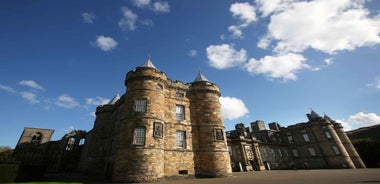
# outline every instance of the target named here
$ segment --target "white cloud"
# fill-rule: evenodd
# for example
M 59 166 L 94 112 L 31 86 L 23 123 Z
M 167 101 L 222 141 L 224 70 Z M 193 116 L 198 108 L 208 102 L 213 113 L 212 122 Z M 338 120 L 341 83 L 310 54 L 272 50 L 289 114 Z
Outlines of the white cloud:
M 193 49 L 189 51 L 188 54 L 189 56 L 193 56 L 192 57 L 197 55 L 197 51 Z
M 11 87 L 9 86 L 7 86 L 0 84 L 0 90 L 2 90 L 10 93 L 17 94 L 18 92 Z
M 268 37 L 277 42 L 275 44 L 274 51 L 278 53 L 297 52 L 302 52 L 309 48 L 321 51 L 327 53 L 334 54 L 339 51 L 348 50 L 353 50 L 358 47 L 367 46 L 371 46 L 380 43 L 380 16 L 371 18 L 368 9 L 364 8 L 365 1 L 345 0 L 334 1 L 328 0 L 300 1 L 262 1 L 257 1 L 258 8 L 265 16 L 270 14 L 270 22 L 268 26 Z
M 240 50 L 240 51 L 235 50 L 232 45 L 225 44 L 221 44 L 223 45 L 211 45 L 206 49 L 207 53 L 207 57 L 209 61 L 209 65 L 215 68 L 219 69 L 223 69 L 230 68 L 236 66 L 237 66 L 243 63 L 247 60 L 246 51 L 247 50 L 241 49 Z
M 223 117 L 224 119 L 231 120 L 237 119 L 244 116 L 245 115 L 249 112 L 247 108 L 242 100 L 234 97 L 220 97 L 220 100 Z
M 6 92 L 14 94 L 19 95 L 23 98 L 27 100 L 29 103 L 34 104 L 41 102 L 37 99 L 37 95 L 35 93 L 27 91 L 18 91 L 9 86 L 7 86 L 0 84 L 0 90 L 6 91 Z
M 153 11 L 159 13 L 166 13 L 170 12 L 170 7 L 168 2 L 164 1 L 157 1 L 159 2 L 155 2 L 153 5 Z
M 348 121 L 356 124 L 361 126 L 369 126 L 373 125 L 380 124 L 380 116 L 374 113 L 368 113 L 358 112 L 357 114 L 349 116 Z
M 230 9 L 230 11 L 234 17 L 238 18 L 238 19 L 242 22 L 237 25 L 232 25 L 228 27 L 228 30 L 233 33 L 233 38 L 242 38 L 243 36 L 242 30 L 241 29 L 246 27 L 252 23 L 253 22 L 257 20 L 256 16 L 255 9 L 252 5 L 247 2 L 243 3 L 237 3 L 231 4 Z
M 328 58 L 323 61 L 328 65 L 332 64 L 333 63 L 333 59 L 332 58 Z
M 40 90 L 44 90 L 44 88 L 40 85 L 34 81 L 32 80 L 23 80 L 19 82 L 19 85 L 25 86 L 35 89 Z
M 247 2 L 243 3 L 235 3 L 230 6 L 230 11 L 233 15 L 234 17 L 238 17 L 240 20 L 244 22 L 243 24 L 245 25 L 257 20 L 255 10 L 255 8 Z
M 101 50 L 105 51 L 109 51 L 115 48 L 118 44 L 118 42 L 116 42 L 113 38 L 109 37 L 108 37 L 101 35 L 102 36 L 98 36 L 96 40 L 96 46 L 100 48 Z
M 306 59 L 301 55 L 292 53 L 288 53 L 288 54 L 276 56 L 266 56 L 258 60 L 253 58 L 249 60 L 247 64 L 244 66 L 247 71 L 253 74 L 262 74 L 270 78 L 281 78 L 285 81 L 290 80 L 296 80 L 297 78 L 296 73 L 303 69 L 311 68 L 309 65 L 305 64 Z
M 93 22 L 96 17 L 94 13 L 89 13 L 85 12 L 81 14 L 82 17 L 84 22 L 86 23 L 93 24 Z
M 337 122 L 342 124 L 340 125 L 342 125 L 344 130 L 347 131 L 353 130 L 353 128 L 352 124 L 343 120 L 334 120 Z
M 21 96 L 23 98 L 30 102 L 30 103 L 35 104 L 41 102 L 37 99 L 37 95 L 35 93 L 31 92 L 23 91 L 25 92 L 21 92 L 19 93 Z
M 138 21 L 138 16 L 134 13 L 127 7 L 121 7 L 121 12 L 122 10 L 123 17 L 118 23 L 119 27 L 124 31 L 134 31 L 136 28 L 136 24 L 135 26 L 137 19 Z
M 87 98 L 86 100 L 86 104 L 89 105 L 93 105 L 97 106 L 106 104 L 110 102 L 110 99 L 105 98 L 101 97 L 97 97 L 93 98 Z
M 373 87 L 374 87 L 380 90 L 380 77 L 376 77 L 375 81 L 372 83 L 368 84 L 368 86 Z
M 145 7 L 150 5 L 150 0 L 132 0 L 133 4 L 138 7 L 141 8 Z
M 144 19 L 146 20 L 142 20 L 138 21 L 143 25 L 148 26 L 153 26 L 154 25 L 153 21 L 149 19 Z
M 57 105 L 61 107 L 68 108 L 68 109 L 80 106 L 79 102 L 78 102 L 72 97 L 66 94 L 62 94 L 64 95 L 60 95 L 57 99 L 55 103 Z

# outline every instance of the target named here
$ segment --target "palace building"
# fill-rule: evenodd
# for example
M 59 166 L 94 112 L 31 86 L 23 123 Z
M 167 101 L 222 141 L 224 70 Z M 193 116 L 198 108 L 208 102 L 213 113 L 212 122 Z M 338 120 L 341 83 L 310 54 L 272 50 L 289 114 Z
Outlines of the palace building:
M 266 129 L 263 121 L 252 122 L 250 127 L 246 127 L 242 124 L 237 124 L 235 130 L 226 132 L 222 117 L 219 87 L 200 73 L 193 82 L 185 83 L 178 81 L 173 81 L 155 67 L 149 57 L 144 64 L 128 72 L 125 78 L 126 91 L 122 96 L 118 94 L 107 104 L 97 107 L 96 112 L 96 117 L 93 128 L 88 132 L 75 130 L 63 136 L 61 140 L 55 142 L 50 140 L 54 130 L 34 128 L 25 128 L 15 149 L 14 158 L 27 168 L 34 171 L 36 175 L 46 172 L 53 172 L 80 173 L 87 179 L 106 180 L 116 182 L 152 182 L 171 178 L 194 177 L 222 177 L 231 176 L 232 171 L 243 171 L 271 169 L 289 169 L 290 164 L 301 165 L 306 162 L 312 168 L 361 168 L 365 167 L 359 156 L 339 123 L 326 116 L 322 118 L 313 111 L 308 115 L 309 121 L 284 128 L 277 123 L 269 123 L 270 130 Z

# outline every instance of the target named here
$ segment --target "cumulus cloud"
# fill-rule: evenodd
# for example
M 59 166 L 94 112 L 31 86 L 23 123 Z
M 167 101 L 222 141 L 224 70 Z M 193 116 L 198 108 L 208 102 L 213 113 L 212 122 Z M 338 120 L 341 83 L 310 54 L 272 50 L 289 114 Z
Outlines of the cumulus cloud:
M 340 119 L 334 121 L 336 121 L 337 122 L 342 124 L 340 125 L 342 125 L 344 130 L 347 131 L 353 130 L 353 128 L 352 124 L 343 120 L 338 120 Z
M 166 13 L 170 12 L 170 7 L 168 2 L 164 1 L 157 1 L 159 2 L 155 2 L 153 5 L 153 11 L 159 13 Z
M 132 0 L 133 4 L 138 7 L 140 8 L 145 7 L 150 5 L 150 0 Z
M 66 94 L 63 94 L 59 96 L 56 101 L 55 104 L 61 107 L 70 109 L 71 108 L 78 107 L 80 106 L 79 102 L 78 102 L 72 97 Z
M 232 12 L 232 16 L 238 18 L 240 22 L 238 25 L 233 25 L 228 27 L 228 29 L 231 33 L 232 32 L 234 38 L 241 38 L 243 37 L 242 28 L 244 28 L 251 24 L 253 22 L 257 20 L 256 16 L 255 9 L 252 5 L 247 2 L 243 3 L 235 3 L 231 4 L 230 9 L 231 14 Z
M 380 124 L 380 116 L 374 113 L 370 113 L 358 112 L 359 113 L 349 116 L 348 121 L 351 122 L 352 122 L 361 126 L 369 126 L 373 125 Z
M 224 69 L 229 68 L 240 65 L 246 61 L 247 60 L 246 51 L 247 50 L 241 49 L 240 50 L 240 51 L 235 50 L 232 45 L 224 44 L 220 45 L 211 45 L 206 49 L 207 53 L 207 57 L 209 61 L 209 65 L 215 68 L 220 69 Z
M 307 68 L 311 68 L 309 65 L 305 64 L 306 60 L 302 55 L 292 53 L 288 53 L 288 54 L 276 56 L 266 56 L 258 60 L 253 58 L 248 61 L 244 66 L 246 70 L 250 73 L 255 74 L 262 74 L 268 77 L 273 79 L 278 78 L 285 80 L 296 80 L 297 78 L 296 73 L 303 69 Z
M 113 37 L 108 37 L 101 35 L 102 36 L 98 36 L 96 40 L 96 46 L 100 48 L 101 50 L 106 51 L 106 52 L 111 50 L 115 48 L 118 44 L 119 43 L 112 38 Z
M 372 83 L 368 84 L 368 86 L 373 87 L 374 87 L 380 90 L 380 77 L 376 77 L 375 81 Z
M 249 112 L 247 108 L 242 100 L 234 97 L 220 97 L 220 100 L 223 117 L 224 119 L 231 120 L 237 119 L 244 116 L 245 115 Z
M 268 26 L 268 35 L 264 38 L 276 41 L 274 51 L 278 53 L 295 52 L 302 52 L 309 48 L 331 54 L 336 54 L 336 52 L 346 50 L 353 50 L 358 47 L 367 46 L 371 46 L 380 43 L 380 16 L 371 18 L 368 9 L 364 8 L 365 1 L 345 0 L 336 1 L 326 0 L 304 1 L 271 1 L 257 0 L 258 9 L 263 13 L 263 16 L 270 16 L 270 22 Z
M 121 12 L 122 10 L 123 17 L 118 23 L 119 27 L 124 31 L 134 31 L 136 28 L 136 21 L 138 20 L 138 16 L 134 13 L 127 7 L 121 7 Z
M 188 54 L 189 56 L 193 56 L 192 57 L 197 55 L 197 51 L 193 49 L 189 51 Z
M 19 82 L 19 85 L 25 86 L 38 90 L 44 90 L 44 88 L 36 82 L 32 80 L 23 80 Z
M 93 105 L 97 106 L 106 104 L 110 102 L 110 99 L 105 98 L 101 97 L 98 97 L 98 96 L 94 98 L 87 98 L 86 100 L 86 104 L 89 105 Z
M 169 13 L 170 11 L 170 6 L 168 2 L 166 1 L 158 1 L 153 3 L 152 4 L 150 0 L 132 0 L 133 3 L 136 7 L 141 8 L 147 8 L 157 13 Z
M 81 14 L 82 17 L 84 22 L 86 23 L 93 24 L 93 22 L 96 17 L 94 13 L 91 13 L 85 12 Z

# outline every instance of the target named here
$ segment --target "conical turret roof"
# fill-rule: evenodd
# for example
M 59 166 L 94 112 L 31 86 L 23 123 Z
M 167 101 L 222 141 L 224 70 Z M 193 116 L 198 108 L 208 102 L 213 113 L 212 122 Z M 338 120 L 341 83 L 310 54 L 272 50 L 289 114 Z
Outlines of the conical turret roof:
M 194 81 L 195 82 L 203 81 L 208 82 L 210 81 L 200 72 L 199 71 L 198 75 Z
M 139 67 L 143 67 L 152 68 L 158 70 L 153 64 L 151 61 L 151 57 L 149 55 L 148 57 L 144 64 Z
M 321 116 L 315 112 L 316 111 L 311 110 L 310 116 L 312 119 L 316 118 L 320 118 Z
M 108 104 L 110 105 L 114 105 L 120 98 L 119 93 L 117 93 L 114 97 Z
M 333 120 L 328 116 L 325 114 L 324 117 L 324 119 L 329 120 L 331 122 L 335 121 Z

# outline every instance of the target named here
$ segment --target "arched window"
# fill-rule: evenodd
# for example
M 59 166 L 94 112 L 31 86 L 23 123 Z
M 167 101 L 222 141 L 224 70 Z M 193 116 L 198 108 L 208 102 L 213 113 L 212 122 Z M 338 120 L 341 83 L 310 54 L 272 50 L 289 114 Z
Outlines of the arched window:
M 38 132 L 34 135 L 33 136 L 31 142 L 33 144 L 40 144 L 42 139 L 42 134 Z

